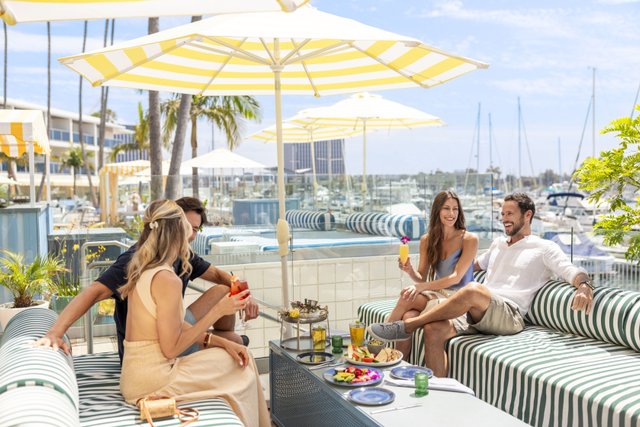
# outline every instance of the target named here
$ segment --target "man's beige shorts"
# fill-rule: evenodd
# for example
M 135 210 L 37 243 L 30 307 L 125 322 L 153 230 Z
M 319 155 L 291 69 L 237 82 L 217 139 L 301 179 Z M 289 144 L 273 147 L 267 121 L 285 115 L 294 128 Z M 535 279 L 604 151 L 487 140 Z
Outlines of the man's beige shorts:
M 519 311 L 517 304 L 498 295 L 492 293 L 490 303 L 483 317 L 479 322 L 475 323 L 469 314 L 464 315 L 452 320 L 454 326 L 458 334 L 475 334 L 480 333 L 492 335 L 512 335 L 518 333 L 524 329 L 525 323 L 523 318 Z

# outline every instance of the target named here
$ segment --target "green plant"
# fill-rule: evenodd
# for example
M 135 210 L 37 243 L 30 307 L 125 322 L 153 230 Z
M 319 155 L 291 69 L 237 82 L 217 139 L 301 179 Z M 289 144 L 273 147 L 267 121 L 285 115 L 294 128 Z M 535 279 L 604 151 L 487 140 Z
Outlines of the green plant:
M 48 255 L 43 257 L 38 256 L 30 263 L 25 263 L 23 255 L 6 250 L 2 250 L 0 261 L 0 283 L 12 293 L 14 297 L 14 308 L 30 307 L 33 303 L 33 298 L 35 294 L 43 293 L 49 289 L 51 282 L 51 277 L 66 271 L 62 260 L 57 257 Z
M 137 241 L 141 234 L 144 227 L 144 223 L 142 217 L 136 213 L 131 220 L 124 220 L 120 221 L 117 225 L 118 226 L 125 230 L 125 231 L 130 238 Z
M 574 177 L 578 183 L 580 189 L 590 192 L 589 199 L 597 204 L 605 202 L 609 203 L 612 214 L 604 215 L 594 226 L 595 231 L 604 236 L 604 244 L 613 245 L 619 244 L 626 240 L 629 246 L 625 255 L 628 260 L 640 261 L 640 235 L 634 232 L 640 225 L 640 197 L 635 196 L 635 203 L 629 203 L 625 198 L 625 194 L 632 194 L 637 195 L 640 188 L 640 115 L 634 119 L 629 117 L 613 120 L 601 133 L 616 132 L 616 136 L 619 140 L 618 146 L 610 150 L 601 151 L 599 158 L 587 158 L 575 172 Z M 640 112 L 640 104 L 635 108 Z

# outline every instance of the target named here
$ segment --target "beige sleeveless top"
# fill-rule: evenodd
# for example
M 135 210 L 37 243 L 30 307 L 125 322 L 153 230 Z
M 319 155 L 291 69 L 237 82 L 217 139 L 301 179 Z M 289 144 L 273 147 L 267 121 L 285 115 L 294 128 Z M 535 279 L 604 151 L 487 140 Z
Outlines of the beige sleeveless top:
M 175 274 L 173 268 L 167 265 L 163 265 L 144 271 L 141 275 L 133 292 L 129 296 L 127 320 L 127 333 L 126 337 L 127 341 L 154 340 L 158 340 L 156 320 L 156 304 L 151 293 L 151 284 L 153 279 L 158 272 L 165 270 Z M 185 310 L 181 301 L 181 308 L 182 316 L 184 319 Z

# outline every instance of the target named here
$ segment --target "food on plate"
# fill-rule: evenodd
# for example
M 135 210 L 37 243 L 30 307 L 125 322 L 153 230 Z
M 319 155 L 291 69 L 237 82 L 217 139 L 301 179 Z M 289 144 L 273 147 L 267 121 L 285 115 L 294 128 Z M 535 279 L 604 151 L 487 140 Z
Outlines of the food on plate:
M 294 319 L 299 317 L 300 316 L 300 312 L 299 309 L 295 308 L 293 308 L 289 310 L 289 314 L 288 312 L 290 318 L 294 318 Z
M 374 363 L 392 362 L 401 358 L 402 356 L 401 352 L 392 348 L 384 348 L 376 354 L 369 351 L 368 347 L 361 347 L 350 345 L 347 354 L 348 358 L 357 362 Z
M 380 376 L 379 372 L 369 369 L 350 366 L 342 369 L 337 369 L 333 377 L 335 381 L 339 382 L 343 382 L 351 384 L 366 382 L 379 378 Z
M 380 362 L 389 362 L 397 360 L 401 358 L 401 352 L 395 349 L 391 348 L 383 348 L 375 357 L 375 361 Z

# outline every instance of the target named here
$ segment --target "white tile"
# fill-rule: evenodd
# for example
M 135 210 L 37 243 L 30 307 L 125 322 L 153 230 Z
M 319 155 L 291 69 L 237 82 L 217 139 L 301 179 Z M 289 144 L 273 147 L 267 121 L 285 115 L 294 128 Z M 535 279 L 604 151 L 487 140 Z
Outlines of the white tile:
M 318 285 L 318 299 L 319 303 L 323 305 L 332 302 L 336 301 L 336 286 L 332 283 L 326 283 Z
M 282 276 L 280 267 L 279 265 L 276 267 L 265 268 L 263 271 L 263 283 L 265 289 L 276 288 L 281 288 L 282 284 Z
M 361 299 L 367 299 L 369 296 L 369 282 L 367 281 L 358 281 L 353 283 L 352 292 L 353 290 L 353 295 L 352 299 L 358 298 Z
M 338 302 L 336 305 L 336 315 L 337 319 L 350 319 L 355 318 L 355 314 L 353 311 L 351 301 L 345 302 Z
M 318 265 L 318 282 L 321 284 L 334 284 L 336 281 L 336 265 L 332 263 L 332 264 L 327 263 L 323 263 Z
M 244 274 L 244 278 L 248 283 L 252 290 L 258 289 L 262 289 L 264 286 L 264 279 L 262 270 L 252 269 L 247 269 Z
M 318 295 L 318 287 L 317 285 L 314 285 L 310 286 L 300 286 L 299 288 L 300 292 L 300 296 L 299 300 L 304 302 L 304 299 L 310 299 L 315 300 L 321 302 Z
M 353 264 L 350 262 L 344 262 L 345 261 L 336 263 L 336 282 L 345 282 L 353 280 Z
M 369 280 L 369 298 L 377 298 L 386 297 L 386 284 L 384 279 L 380 280 Z
M 341 283 L 337 283 L 335 287 L 336 291 L 336 301 L 350 301 L 353 297 L 353 286 L 352 282 L 343 282 Z
M 304 286 L 305 285 L 316 285 L 318 282 L 318 267 L 317 263 L 313 262 L 307 262 L 301 267 L 299 267 L 300 273 L 300 284 Z
M 369 261 L 354 261 L 353 264 L 353 271 L 352 269 L 354 280 L 369 280 Z
M 384 258 L 380 257 L 379 259 L 372 260 L 369 264 L 369 278 L 372 280 L 380 280 L 385 278 L 386 272 Z

